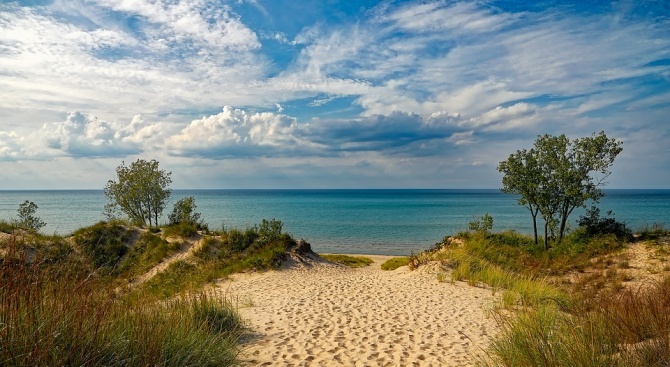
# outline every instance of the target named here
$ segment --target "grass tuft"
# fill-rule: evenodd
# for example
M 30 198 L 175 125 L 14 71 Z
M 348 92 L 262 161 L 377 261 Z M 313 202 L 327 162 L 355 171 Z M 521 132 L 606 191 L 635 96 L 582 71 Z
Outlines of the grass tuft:
M 407 266 L 410 262 L 410 258 L 408 257 L 395 257 L 387 260 L 381 265 L 381 269 L 391 271 L 403 266 Z
M 321 257 L 329 261 L 350 267 L 355 268 L 367 266 L 373 263 L 373 260 L 367 257 L 359 256 L 353 256 L 338 254 L 322 254 Z

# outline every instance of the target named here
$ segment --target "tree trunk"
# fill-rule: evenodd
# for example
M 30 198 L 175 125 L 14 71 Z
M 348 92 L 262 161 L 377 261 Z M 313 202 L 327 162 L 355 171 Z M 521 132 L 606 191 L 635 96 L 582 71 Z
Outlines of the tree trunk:
M 536 220 L 537 216 L 537 212 L 532 215 L 533 219 L 534 240 L 536 246 L 537 244 L 538 246 L 538 232 Z
M 562 209 L 561 217 L 561 222 L 559 230 L 559 237 L 558 242 L 561 243 L 564 236 L 564 233 L 567 221 L 569 214 L 568 208 L 566 203 L 566 207 Z
M 544 243 L 545 251 L 547 251 L 549 247 L 548 246 L 548 221 L 545 217 L 544 232 Z

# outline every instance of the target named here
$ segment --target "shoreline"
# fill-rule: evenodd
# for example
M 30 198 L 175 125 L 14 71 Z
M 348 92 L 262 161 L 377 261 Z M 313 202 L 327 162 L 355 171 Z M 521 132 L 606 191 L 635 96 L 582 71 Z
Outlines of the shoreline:
M 473 287 L 461 282 L 455 284 L 438 282 L 436 274 L 428 268 L 411 272 L 405 265 L 393 271 L 381 271 L 380 263 L 395 256 L 377 255 L 365 255 L 374 260 L 371 265 L 359 268 L 350 268 L 328 262 L 298 263 L 288 268 L 260 273 L 235 274 L 216 284 L 216 288 L 237 300 L 240 313 L 247 322 L 253 334 L 243 346 L 243 360 L 253 366 L 354 366 L 373 365 L 386 366 L 409 365 L 434 366 L 471 366 L 496 333 L 497 326 L 492 318 L 487 317 L 486 310 L 498 301 L 500 295 L 494 295 L 491 290 Z

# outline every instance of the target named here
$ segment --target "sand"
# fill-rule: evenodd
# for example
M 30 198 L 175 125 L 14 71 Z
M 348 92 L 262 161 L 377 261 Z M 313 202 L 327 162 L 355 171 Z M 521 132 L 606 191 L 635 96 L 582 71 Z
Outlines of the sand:
M 309 266 L 294 266 L 289 269 L 256 274 L 237 274 L 217 286 L 238 301 L 241 314 L 246 319 L 253 334 L 243 345 L 243 359 L 253 366 L 466 366 L 476 364 L 475 355 L 481 355 L 497 329 L 495 322 L 486 312 L 500 297 L 489 290 L 469 286 L 464 283 L 438 282 L 436 274 L 425 270 L 410 271 L 406 266 L 393 271 L 381 271 L 380 266 L 387 257 L 371 256 L 376 263 L 363 268 L 353 269 L 327 263 L 316 263 Z

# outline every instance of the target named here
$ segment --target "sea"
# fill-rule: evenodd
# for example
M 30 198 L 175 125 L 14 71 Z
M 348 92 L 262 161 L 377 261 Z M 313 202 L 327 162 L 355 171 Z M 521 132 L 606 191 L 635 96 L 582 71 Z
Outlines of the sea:
M 494 231 L 509 230 L 532 234 L 531 217 L 527 209 L 517 204 L 518 197 L 502 193 L 496 189 L 475 190 L 463 189 L 341 190 L 211 190 L 174 190 L 163 217 L 166 222 L 173 203 L 183 197 L 194 196 L 198 211 L 210 229 L 235 228 L 244 229 L 255 225 L 265 219 L 276 219 L 283 222 L 283 229 L 297 239 L 305 239 L 317 253 L 339 253 L 404 255 L 428 249 L 444 237 L 467 229 L 468 223 L 488 213 L 494 218 Z M 45 190 L 41 191 L 0 191 L 0 219 L 9 220 L 16 217 L 19 204 L 28 199 L 38 205 L 37 216 L 47 223 L 41 233 L 67 235 L 78 229 L 105 219 L 103 209 L 107 201 L 102 190 Z M 625 222 L 634 232 L 654 226 L 670 227 L 670 190 L 636 190 L 608 189 L 599 205 L 602 217 L 610 210 L 616 219 Z M 584 210 L 576 210 L 568 222 L 574 228 L 580 215 L 584 215 Z

